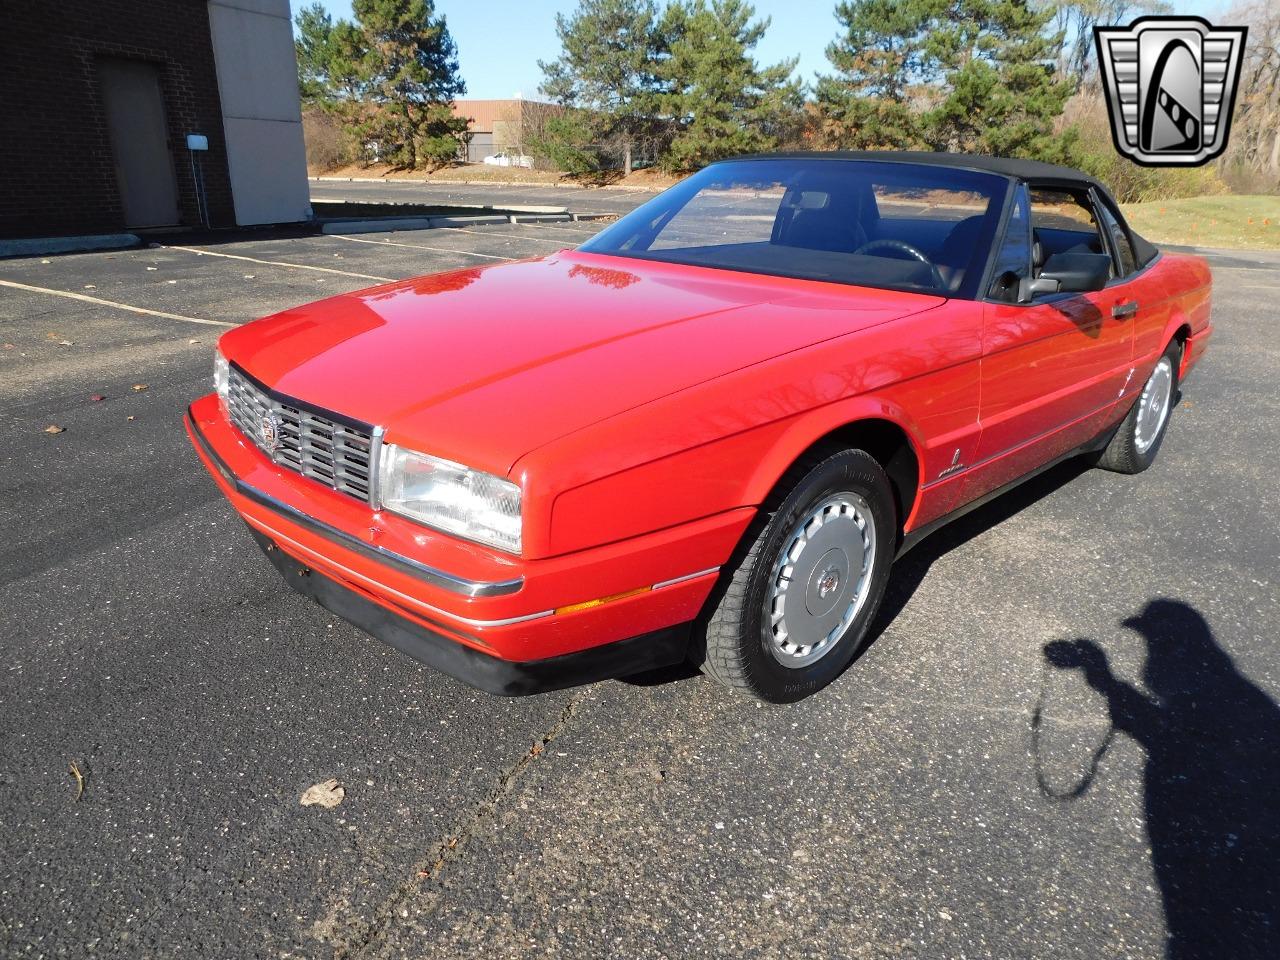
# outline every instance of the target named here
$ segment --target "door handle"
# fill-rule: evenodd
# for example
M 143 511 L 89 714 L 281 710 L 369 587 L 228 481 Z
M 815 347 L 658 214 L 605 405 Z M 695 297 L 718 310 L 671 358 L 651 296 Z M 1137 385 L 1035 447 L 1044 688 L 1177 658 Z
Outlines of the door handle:
M 1130 302 L 1113 305 L 1111 313 L 1113 318 L 1119 320 L 1132 318 L 1138 312 L 1138 304 L 1135 300 Z

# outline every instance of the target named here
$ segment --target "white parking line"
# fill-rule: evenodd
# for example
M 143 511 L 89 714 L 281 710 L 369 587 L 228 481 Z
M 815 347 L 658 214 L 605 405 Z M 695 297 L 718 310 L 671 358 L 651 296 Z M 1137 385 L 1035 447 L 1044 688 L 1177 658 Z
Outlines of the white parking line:
M 485 232 L 477 229 L 467 228 L 452 227 L 447 229 L 457 232 L 474 234 L 491 238 L 498 237 L 504 237 L 510 239 L 534 242 L 554 243 L 563 246 L 564 242 L 560 240 L 536 237 L 531 237 L 510 233 Z
M 152 243 L 151 248 L 181 251 L 201 256 L 212 256 L 272 266 L 313 271 L 381 282 L 395 282 L 396 278 L 362 274 L 330 268 L 311 265 L 267 260 L 240 255 L 212 251 L 182 246 L 175 246 Z
M 519 223 L 513 225 L 528 229 L 537 229 L 565 233 L 585 233 L 590 236 L 599 231 L 587 226 L 580 226 L 567 222 L 561 223 Z
M 25 291 L 46 294 L 119 309 L 133 313 L 198 324 L 228 327 L 236 327 L 236 323 L 197 318 L 143 308 L 73 292 L 41 287 L 0 279 L 0 286 L 8 287 Z
M 328 237 L 354 242 L 402 247 L 462 255 L 494 260 L 509 261 L 515 258 L 486 254 L 463 250 L 385 240 L 378 240 L 335 234 L 327 234 Z

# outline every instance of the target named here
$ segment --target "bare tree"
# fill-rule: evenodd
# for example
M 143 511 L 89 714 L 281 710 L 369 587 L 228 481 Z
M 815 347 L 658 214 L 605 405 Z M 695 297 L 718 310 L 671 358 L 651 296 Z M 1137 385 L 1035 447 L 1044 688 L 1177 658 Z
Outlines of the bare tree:
M 1168 13 L 1172 7 L 1163 0 L 1048 0 L 1047 4 L 1054 12 L 1050 25 L 1050 31 L 1063 37 L 1057 61 L 1057 70 L 1060 75 L 1073 81 L 1077 90 L 1083 87 L 1094 89 L 1099 85 L 1093 31 L 1095 26 L 1122 25 L 1140 14 Z
M 1280 188 L 1280 6 L 1266 0 L 1252 0 L 1232 8 L 1224 21 L 1236 25 L 1248 25 L 1249 31 L 1242 64 L 1234 118 L 1227 152 L 1219 162 L 1221 173 L 1248 189 L 1262 189 L 1272 193 Z

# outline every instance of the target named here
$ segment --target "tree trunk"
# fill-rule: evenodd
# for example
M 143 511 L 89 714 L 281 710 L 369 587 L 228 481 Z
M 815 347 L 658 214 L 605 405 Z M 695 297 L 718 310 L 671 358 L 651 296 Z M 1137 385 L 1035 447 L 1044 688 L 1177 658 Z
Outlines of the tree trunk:
M 624 145 L 624 175 L 629 176 L 632 172 L 632 144 L 629 138 Z

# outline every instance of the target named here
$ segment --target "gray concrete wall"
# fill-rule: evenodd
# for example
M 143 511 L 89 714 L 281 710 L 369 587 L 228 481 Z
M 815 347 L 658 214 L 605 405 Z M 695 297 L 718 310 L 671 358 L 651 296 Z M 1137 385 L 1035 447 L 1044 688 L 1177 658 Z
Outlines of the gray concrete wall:
M 301 221 L 310 216 L 306 163 L 289 0 L 210 0 L 208 7 L 211 35 L 216 63 L 236 220 L 241 225 Z

